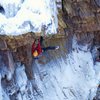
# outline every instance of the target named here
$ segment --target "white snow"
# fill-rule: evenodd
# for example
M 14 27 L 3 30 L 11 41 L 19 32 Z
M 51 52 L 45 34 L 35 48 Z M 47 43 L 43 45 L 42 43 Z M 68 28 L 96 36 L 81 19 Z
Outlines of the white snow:
M 0 0 L 0 4 L 4 7 L 5 11 L 5 14 L 0 14 L 0 34 L 12 35 L 16 35 L 23 34 L 29 32 L 40 32 L 42 27 L 44 26 L 45 28 L 46 33 L 52 34 L 50 33 L 56 33 L 57 31 L 58 24 L 57 15 L 57 10 L 55 2 L 55 0 L 51 1 L 53 0 L 24 0 L 22 3 L 22 0 Z
M 2 76 L 0 72 L 0 100 L 11 100 L 9 98 L 3 89 L 1 84 L 1 80 Z
M 95 66 L 94 67 L 94 68 L 96 72 L 97 77 L 99 80 L 100 76 L 100 62 L 96 62 Z M 100 83 L 100 82 L 99 81 L 99 83 Z
M 41 100 L 88 100 L 88 99 L 92 100 L 96 93 L 97 88 L 100 77 L 96 77 L 99 76 L 95 74 L 96 70 L 95 72 L 94 67 L 91 53 L 90 52 L 86 52 L 78 50 L 79 51 L 75 50 L 69 57 L 65 59 L 61 58 L 62 59 L 57 59 L 57 61 L 52 61 L 48 64 L 44 66 L 38 64 L 36 60 L 36 64 L 35 68 L 36 76 L 37 83 L 40 88 L 43 92 L 43 97 L 45 97 Z M 100 74 L 100 69 L 99 72 L 98 70 L 99 74 Z M 41 78 L 42 76 L 42 80 L 41 82 Z
M 19 87 L 21 92 L 25 91 L 27 83 L 28 79 L 27 81 L 27 77 L 25 72 L 25 68 L 22 64 L 22 67 L 20 63 L 17 63 L 16 76 L 16 82 L 18 86 Z

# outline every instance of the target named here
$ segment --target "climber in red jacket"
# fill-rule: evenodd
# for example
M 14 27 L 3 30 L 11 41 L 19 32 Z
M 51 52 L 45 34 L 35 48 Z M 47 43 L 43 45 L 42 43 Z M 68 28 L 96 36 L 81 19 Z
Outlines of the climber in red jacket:
M 34 58 L 38 57 L 42 52 L 42 49 L 40 44 L 40 40 L 35 40 L 33 44 L 32 45 L 32 54 Z
M 44 37 L 40 36 L 40 39 L 34 41 L 34 43 L 32 45 L 32 54 L 34 58 L 38 59 L 39 55 L 43 54 L 41 53 L 47 51 L 48 50 L 52 50 L 59 49 L 59 46 L 51 46 L 43 48 L 42 46 L 44 46 L 42 44 L 44 39 L 42 38 Z

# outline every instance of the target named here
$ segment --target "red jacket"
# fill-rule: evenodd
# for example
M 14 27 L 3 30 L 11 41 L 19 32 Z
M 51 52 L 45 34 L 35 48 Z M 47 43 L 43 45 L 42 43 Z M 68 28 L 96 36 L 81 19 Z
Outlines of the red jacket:
M 41 47 L 40 40 L 38 40 L 38 42 L 37 47 L 34 40 L 34 43 L 32 45 L 32 55 L 34 51 L 37 50 L 39 56 L 42 52 L 42 48 Z

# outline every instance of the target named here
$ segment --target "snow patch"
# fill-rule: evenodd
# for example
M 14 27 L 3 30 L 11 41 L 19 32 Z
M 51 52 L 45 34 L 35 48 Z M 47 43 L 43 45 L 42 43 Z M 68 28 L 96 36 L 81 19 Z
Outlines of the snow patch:
M 20 89 L 20 91 L 23 91 L 21 92 L 25 91 L 27 84 L 27 77 L 25 72 L 25 68 L 23 64 L 22 67 L 20 63 L 17 63 L 16 76 L 16 82 L 18 86 Z
M 37 83 L 39 86 L 41 83 L 41 88 L 43 92 L 43 96 L 44 98 L 42 100 L 77 100 L 92 100 L 93 98 L 96 94 L 97 87 L 100 79 L 99 75 L 100 73 L 100 71 L 97 72 L 99 73 L 97 76 L 95 70 L 91 53 L 88 51 L 82 51 L 78 49 L 76 49 L 67 57 L 63 59 L 64 58 L 56 59 L 58 61 L 52 61 L 46 65 L 44 66 L 41 65 L 36 62 L 36 69 L 34 69 L 36 73 L 37 79 L 38 80 Z M 41 75 L 42 77 L 43 75 L 42 79 L 41 81 Z M 76 47 L 78 47 L 77 45 Z
M 24 0 L 22 3 L 22 0 L 0 0 L 1 1 L 1 5 L 4 7 L 5 11 L 5 15 L 0 14 L 0 22 L 1 20 L 0 29 L 0 34 L 12 35 L 16 35 L 23 34 L 29 32 L 41 32 L 41 31 L 44 26 L 46 33 L 57 33 L 58 24 L 57 13 L 57 9 L 56 5 L 55 0 L 51 1 L 53 0 Z

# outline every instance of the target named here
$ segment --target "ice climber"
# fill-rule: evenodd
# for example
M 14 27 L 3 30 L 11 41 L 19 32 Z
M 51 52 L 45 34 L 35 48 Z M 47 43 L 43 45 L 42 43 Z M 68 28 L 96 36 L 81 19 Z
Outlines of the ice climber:
M 40 37 L 37 41 L 36 39 L 32 45 L 32 54 L 35 59 L 38 59 L 39 57 L 39 55 L 43 54 L 41 53 L 49 50 L 54 50 L 59 49 L 59 46 L 53 46 L 43 47 L 43 43 L 42 45 L 44 39 L 43 38 L 41 35 Z

